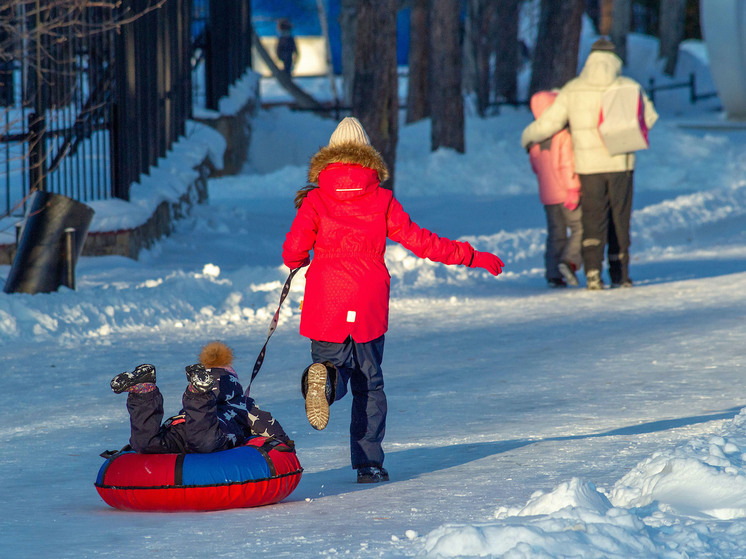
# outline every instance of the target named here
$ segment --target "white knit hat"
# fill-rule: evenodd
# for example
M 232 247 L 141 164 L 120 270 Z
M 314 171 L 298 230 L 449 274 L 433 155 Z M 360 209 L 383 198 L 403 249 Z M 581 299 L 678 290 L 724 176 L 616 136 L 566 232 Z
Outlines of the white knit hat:
M 369 138 L 360 122 L 354 117 L 345 117 L 339 124 L 331 136 L 329 142 L 329 146 L 337 146 L 346 143 L 351 143 L 365 145 L 371 145 Z

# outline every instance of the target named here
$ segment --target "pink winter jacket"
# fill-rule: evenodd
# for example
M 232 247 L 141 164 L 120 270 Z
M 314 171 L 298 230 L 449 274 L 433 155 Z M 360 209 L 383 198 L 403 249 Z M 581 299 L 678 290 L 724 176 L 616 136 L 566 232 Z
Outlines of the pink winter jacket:
M 390 276 L 384 261 L 387 237 L 401 244 L 419 256 L 447 264 L 471 264 L 475 252 L 470 244 L 439 237 L 413 223 L 391 191 L 378 186 L 388 175 L 384 162 L 373 147 L 351 144 L 323 148 L 310 160 L 309 181 L 320 186 L 310 189 L 302 200 L 283 247 L 283 262 L 292 269 L 304 265 L 312 249 L 314 257 L 306 273 L 306 283 L 301 315 L 300 334 L 314 340 L 341 343 L 350 335 L 358 343 L 368 342 L 384 334 L 388 327 Z
M 540 200 L 543 205 L 564 204 L 571 209 L 577 207 L 580 190 L 580 181 L 574 170 L 574 157 L 570 132 L 565 127 L 549 139 L 537 144 L 533 144 L 529 151 L 530 162 L 533 170 L 537 176 Z M 555 101 L 557 93 L 548 91 L 539 91 L 532 96 L 530 106 L 536 119 Z

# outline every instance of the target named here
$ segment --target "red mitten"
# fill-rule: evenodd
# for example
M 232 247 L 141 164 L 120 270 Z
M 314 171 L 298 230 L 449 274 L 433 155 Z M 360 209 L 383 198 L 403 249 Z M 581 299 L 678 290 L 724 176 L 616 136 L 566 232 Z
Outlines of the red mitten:
M 472 261 L 469 267 L 472 268 L 482 268 L 496 276 L 500 274 L 504 265 L 500 258 L 490 253 L 475 251 Z
M 577 190 L 568 190 L 566 199 L 564 205 L 568 210 L 573 211 L 579 206 L 580 192 Z

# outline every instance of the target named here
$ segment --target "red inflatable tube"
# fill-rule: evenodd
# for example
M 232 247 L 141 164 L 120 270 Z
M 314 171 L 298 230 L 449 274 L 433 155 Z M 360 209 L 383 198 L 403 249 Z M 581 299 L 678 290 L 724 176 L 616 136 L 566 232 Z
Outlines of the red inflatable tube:
M 204 511 L 252 507 L 276 503 L 289 496 L 299 483 L 303 471 L 295 453 L 277 441 L 263 437 L 253 437 L 243 445 L 229 450 L 207 454 L 138 454 L 134 452 L 123 452 L 110 457 L 101 467 L 95 485 L 99 494 L 107 504 L 118 509 L 132 511 Z

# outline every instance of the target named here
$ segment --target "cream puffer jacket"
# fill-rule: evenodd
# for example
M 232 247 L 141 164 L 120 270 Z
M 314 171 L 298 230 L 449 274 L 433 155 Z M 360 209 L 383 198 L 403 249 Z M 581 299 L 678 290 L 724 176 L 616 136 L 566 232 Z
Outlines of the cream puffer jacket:
M 599 117 L 603 93 L 609 88 L 628 84 L 639 85 L 636 81 L 620 75 L 622 64 L 621 60 L 614 52 L 594 51 L 589 56 L 579 76 L 573 79 L 560 89 L 556 100 L 540 117 L 525 128 L 522 134 L 521 143 L 524 148 L 531 144 L 540 142 L 550 137 L 568 125 L 571 133 L 575 157 L 575 171 L 579 174 L 590 174 L 625 171 L 634 169 L 635 161 L 634 153 L 610 155 L 604 145 L 598 130 Z M 650 130 L 659 117 L 652 103 L 641 88 L 645 110 L 646 125 Z

